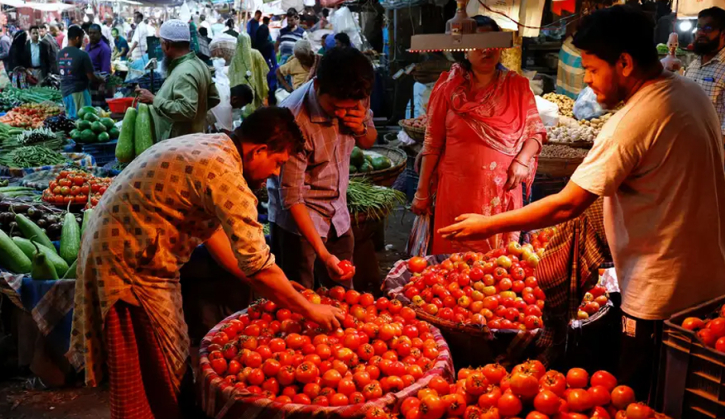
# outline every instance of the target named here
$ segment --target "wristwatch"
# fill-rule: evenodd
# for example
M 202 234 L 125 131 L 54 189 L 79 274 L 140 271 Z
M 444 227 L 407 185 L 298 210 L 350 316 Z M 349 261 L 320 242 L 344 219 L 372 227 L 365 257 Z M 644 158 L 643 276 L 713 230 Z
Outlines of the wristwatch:
M 364 129 L 362 133 L 359 134 L 353 133 L 353 137 L 358 138 L 366 136 L 368 132 L 368 128 L 366 124 L 364 122 L 363 125 Z

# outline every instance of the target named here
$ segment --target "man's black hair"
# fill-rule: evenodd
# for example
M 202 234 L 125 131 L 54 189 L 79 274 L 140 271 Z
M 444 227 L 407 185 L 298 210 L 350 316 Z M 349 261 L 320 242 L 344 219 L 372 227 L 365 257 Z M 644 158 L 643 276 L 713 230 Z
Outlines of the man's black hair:
M 226 27 L 233 29 L 234 27 L 234 20 L 230 18 L 226 22 Z
M 322 13 L 322 16 L 326 18 L 329 17 L 329 9 L 325 8 L 324 8 L 321 13 Z
M 75 39 L 79 37 L 83 38 L 85 34 L 83 29 L 79 26 L 75 25 L 73 25 L 68 28 L 68 32 L 67 35 L 69 39 Z
M 254 98 L 254 94 L 250 86 L 242 84 L 235 86 L 230 89 L 230 97 L 241 97 L 245 103 L 251 103 Z
M 262 11 L 260 10 L 256 10 L 254 14 L 257 15 L 257 14 L 261 15 L 262 13 Z
M 136 11 L 134 14 L 134 17 L 138 16 L 139 17 L 142 19 L 144 18 L 143 12 L 142 14 L 140 11 Z
M 349 37 L 346 33 L 336 33 L 334 37 L 335 40 L 340 42 L 344 47 L 351 47 L 351 41 Z
M 28 32 L 32 32 L 35 28 L 35 30 L 39 30 L 39 26 L 35 25 L 32 26 L 31 25 L 28 31 Z
M 482 28 L 487 27 L 491 28 L 491 31 L 496 32 L 502 31 L 497 22 L 489 16 L 481 15 L 477 15 L 472 18 L 476 21 L 477 28 Z
M 638 66 L 647 67 L 659 62 L 656 46 L 654 40 L 654 25 L 651 18 L 635 8 L 628 6 L 617 5 L 610 8 L 598 10 L 583 18 L 572 42 L 576 47 L 605 61 L 612 65 L 616 63 L 624 52 L 629 54 Z
M 101 32 L 101 26 L 98 24 L 91 24 L 88 29 L 89 31 L 92 30 L 98 30 L 96 31 Z
M 286 13 L 286 16 L 289 17 L 294 16 L 298 16 L 298 13 L 296 9 L 294 8 L 289 8 Z
M 716 7 L 710 7 L 712 8 L 705 9 L 699 12 L 698 18 L 703 18 L 707 17 L 711 18 L 716 29 L 721 30 L 725 30 L 725 12 L 722 8 Z
M 268 25 L 270 21 L 270 17 L 266 16 L 262 19 L 263 24 Z
M 361 100 L 369 97 L 372 91 L 374 80 L 374 74 L 371 62 L 362 52 L 353 48 L 343 48 L 335 47 L 326 52 L 320 62 L 316 76 L 320 94 L 329 94 L 335 98 L 343 100 L 350 99 Z
M 208 32 L 207 28 L 204 27 L 200 27 L 198 30 L 198 31 L 201 36 L 206 38 L 208 36 Z
M 242 121 L 242 125 L 233 131 L 232 139 L 239 145 L 243 143 L 261 144 L 267 145 L 271 153 L 287 151 L 291 154 L 302 152 L 305 142 L 304 137 L 291 111 L 287 108 L 273 107 L 263 107 L 256 110 Z

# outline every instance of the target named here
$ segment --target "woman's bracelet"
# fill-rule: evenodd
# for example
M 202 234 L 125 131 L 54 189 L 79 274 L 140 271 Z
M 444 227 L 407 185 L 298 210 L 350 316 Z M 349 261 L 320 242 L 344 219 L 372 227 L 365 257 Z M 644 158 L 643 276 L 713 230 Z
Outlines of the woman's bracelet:
M 518 159 L 518 158 L 517 156 L 514 160 L 516 162 L 520 164 L 528 169 L 530 169 L 529 165 L 522 162 Z
M 425 197 L 419 197 L 417 191 L 414 195 L 414 198 L 420 200 L 425 200 L 430 198 L 430 194 Z

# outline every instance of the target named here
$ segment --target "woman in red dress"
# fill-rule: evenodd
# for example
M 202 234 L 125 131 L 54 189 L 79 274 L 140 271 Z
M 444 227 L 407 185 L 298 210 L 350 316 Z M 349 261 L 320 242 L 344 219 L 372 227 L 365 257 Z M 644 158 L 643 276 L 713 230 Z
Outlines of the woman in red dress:
M 421 160 L 420 177 L 412 208 L 415 214 L 430 212 L 435 195 L 435 206 L 432 254 L 443 254 L 471 250 L 484 252 L 500 247 L 510 240 L 518 240 L 518 232 L 495 236 L 482 241 L 450 242 L 434 232 L 440 228 L 452 224 L 457 216 L 467 213 L 478 213 L 488 216 L 523 207 L 522 183 L 526 185 L 529 192 L 536 170 L 538 158 L 546 133 L 527 79 L 500 66 L 500 49 L 467 51 L 466 60 L 453 66 L 450 72 L 443 73 L 432 91 L 428 107 L 428 125 Z M 478 32 L 499 31 L 498 25 L 489 18 L 482 18 L 478 28 Z

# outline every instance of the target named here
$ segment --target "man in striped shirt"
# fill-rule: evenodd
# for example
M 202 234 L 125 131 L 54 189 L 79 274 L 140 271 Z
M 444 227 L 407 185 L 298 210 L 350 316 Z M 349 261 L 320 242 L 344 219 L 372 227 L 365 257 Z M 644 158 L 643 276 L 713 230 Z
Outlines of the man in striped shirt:
M 293 8 L 289 8 L 287 12 L 287 26 L 281 29 L 275 44 L 275 52 L 280 53 L 280 58 L 279 65 L 284 64 L 294 53 L 294 44 L 299 40 L 307 38 L 307 34 L 304 29 L 299 26 L 300 18 L 298 12 Z
M 374 75 L 371 63 L 360 51 L 350 48 L 333 48 L 321 59 L 316 78 L 299 87 L 280 105 L 291 110 L 306 139 L 303 151 L 290 156 L 279 176 L 270 178 L 268 182 L 271 247 L 279 265 L 289 278 L 308 288 L 314 288 L 316 276 L 320 285 L 331 287 L 338 284 L 351 288 L 354 271 L 345 274 L 338 265 L 342 259 L 352 260 L 354 242 L 346 197 L 349 180 L 350 155 L 355 145 L 366 149 L 374 144 L 377 135 L 369 108 L 369 98 L 373 87 Z

